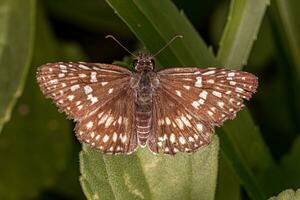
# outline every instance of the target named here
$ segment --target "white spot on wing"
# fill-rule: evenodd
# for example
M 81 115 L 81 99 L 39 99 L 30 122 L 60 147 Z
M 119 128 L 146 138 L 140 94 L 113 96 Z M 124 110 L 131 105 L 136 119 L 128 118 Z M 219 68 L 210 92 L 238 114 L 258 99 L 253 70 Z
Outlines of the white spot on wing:
M 105 135 L 102 140 L 103 140 L 104 144 L 105 143 L 109 140 L 109 137 L 106 133 Z
M 59 73 L 58 76 L 60 78 L 62 78 L 66 75 L 63 73 Z
M 108 94 L 111 94 L 112 93 L 114 89 L 112 88 L 111 87 L 108 91 Z
M 100 119 L 98 123 L 99 125 L 105 122 L 108 117 L 108 115 L 106 114 L 104 114 L 101 119 Z
M 218 103 L 219 107 L 223 108 L 224 106 L 224 102 L 220 101 Z
M 75 92 L 73 91 L 75 91 L 81 87 L 77 84 L 72 86 L 71 85 L 71 89 L 70 87 L 71 91 Z
M 90 121 L 86 124 L 86 128 L 89 129 L 93 127 L 93 123 L 94 122 Z
M 227 74 L 229 75 L 227 76 L 231 77 L 235 76 L 235 73 L 233 72 L 231 72 Z
M 189 136 L 188 140 L 191 142 L 194 142 L 194 138 L 190 136 Z
M 106 128 L 110 126 L 114 119 L 112 116 L 109 116 L 106 121 L 105 126 Z
M 87 75 L 82 73 L 80 74 L 79 75 L 80 78 L 84 78 L 88 76 Z
M 116 142 L 117 140 L 117 134 L 118 133 L 114 132 L 113 137 L 113 142 Z
M 170 125 L 171 123 L 170 119 L 167 117 L 165 119 L 167 125 Z
M 196 125 L 197 130 L 201 132 L 203 131 L 203 125 L 199 123 Z
M 97 73 L 95 72 L 91 72 L 91 80 L 89 81 L 93 82 L 97 82 L 98 81 L 96 75 L 97 77 Z
M 181 119 L 186 126 L 191 127 L 192 127 L 190 122 L 185 116 L 181 116 Z
M 230 81 L 229 84 L 232 85 L 236 85 L 236 82 L 234 81 Z
M 198 108 L 200 105 L 198 101 L 194 101 L 192 104 L 193 107 L 197 109 L 200 109 Z
M 183 130 L 184 129 L 184 125 L 180 118 L 176 118 L 176 122 L 179 127 L 179 128 Z
M 217 91 L 213 91 L 212 94 L 217 97 L 221 98 L 222 96 L 222 94 L 221 93 Z
M 118 124 L 121 124 L 122 120 L 122 116 L 119 116 L 118 120 Z
M 214 84 L 215 81 L 213 79 L 209 79 L 207 82 L 207 83 Z
M 185 138 L 182 136 L 179 137 L 179 142 L 184 145 L 186 142 Z
M 72 101 L 73 100 L 75 96 L 73 95 L 68 95 L 67 97 L 69 101 Z
M 202 106 L 204 104 L 205 100 L 201 98 L 201 99 L 198 100 L 198 101 Z
M 125 134 L 122 138 L 122 143 L 125 143 L 127 139 L 127 136 Z
M 200 87 L 198 88 L 202 87 L 202 77 L 196 77 L 197 82 L 196 80 L 195 85 L 195 87 Z
M 50 84 L 54 84 L 58 83 L 58 80 L 56 79 L 52 79 L 54 80 L 50 80 Z
M 238 87 L 236 87 L 235 91 L 238 92 L 244 92 L 244 90 L 242 88 Z
M 215 70 L 210 70 L 212 71 L 208 71 L 204 73 L 202 74 L 204 75 L 211 75 L 215 73 Z
M 90 70 L 90 68 L 84 65 L 80 64 L 79 65 L 78 67 L 82 69 L 89 70 Z
M 68 68 L 64 65 L 59 65 L 59 68 L 62 70 L 66 70 Z
M 208 94 L 207 91 L 203 90 L 199 95 L 201 98 L 205 100 L 206 99 Z
M 93 90 L 90 86 L 86 85 L 84 88 L 85 95 L 86 94 L 88 94 L 92 92 Z
M 180 97 L 182 96 L 180 91 L 178 90 L 176 90 L 176 94 Z
M 174 133 L 171 133 L 170 136 L 170 142 L 173 143 L 175 142 L 175 137 Z
M 92 97 L 91 100 L 92 104 L 96 103 L 97 101 L 98 103 L 98 98 L 96 97 Z
M 188 90 L 190 90 L 191 87 L 187 85 L 183 85 L 184 88 Z
M 96 133 L 92 132 L 90 134 L 91 138 L 94 138 L 95 134 Z

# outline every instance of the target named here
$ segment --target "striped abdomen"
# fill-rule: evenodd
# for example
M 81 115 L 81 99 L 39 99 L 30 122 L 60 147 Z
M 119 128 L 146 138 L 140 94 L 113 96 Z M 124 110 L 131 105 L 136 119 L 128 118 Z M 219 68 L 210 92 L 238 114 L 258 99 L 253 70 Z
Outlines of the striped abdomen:
M 137 137 L 140 145 L 144 147 L 145 146 L 149 136 L 151 130 L 152 120 L 152 111 L 151 104 L 137 104 L 136 107 L 136 123 Z
M 142 73 L 140 81 L 139 80 L 138 86 L 136 90 L 137 94 L 136 105 L 136 125 L 137 137 L 140 145 L 143 147 L 146 145 L 151 129 L 152 121 L 152 100 L 151 85 L 150 78 L 148 73 Z

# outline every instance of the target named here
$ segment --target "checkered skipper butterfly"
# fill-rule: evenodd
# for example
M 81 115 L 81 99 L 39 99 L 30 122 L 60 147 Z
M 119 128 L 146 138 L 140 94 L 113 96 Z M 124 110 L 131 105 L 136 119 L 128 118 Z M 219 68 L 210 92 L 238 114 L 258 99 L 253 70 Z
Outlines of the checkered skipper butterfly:
M 52 99 L 61 111 L 65 112 L 67 116 L 77 122 L 75 130 L 78 139 L 107 154 L 116 154 L 120 153 L 129 154 L 135 151 L 138 146 L 147 147 L 154 153 L 176 154 L 178 152 L 192 152 L 210 143 L 215 126 L 221 126 L 226 119 L 233 119 L 238 111 L 244 106 L 243 99 L 249 100 L 258 86 L 257 78 L 250 73 L 234 70 L 210 68 L 204 69 L 189 67 L 170 68 L 155 72 L 154 56 L 144 53 L 134 56 L 136 58 L 133 63 L 135 70 L 134 72 L 116 65 L 79 62 L 62 62 L 45 64 L 38 68 L 37 81 L 44 95 Z M 158 53 L 165 48 L 176 38 L 182 36 L 175 36 L 170 42 L 161 49 Z M 127 51 L 130 52 L 112 36 L 107 36 L 113 39 Z

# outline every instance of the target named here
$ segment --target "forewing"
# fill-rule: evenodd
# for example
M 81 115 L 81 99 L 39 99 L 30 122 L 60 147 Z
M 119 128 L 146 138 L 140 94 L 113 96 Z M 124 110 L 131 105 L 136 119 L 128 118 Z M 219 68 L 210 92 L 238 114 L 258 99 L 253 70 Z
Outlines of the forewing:
M 133 92 L 130 85 L 131 72 L 125 68 L 113 65 L 90 63 L 81 63 L 52 63 L 41 66 L 38 70 L 37 79 L 42 91 L 47 97 L 51 98 L 61 111 L 65 112 L 69 118 L 73 119 L 77 122 L 75 130 L 78 139 L 106 153 L 130 153 L 135 149 L 137 144 L 134 132 L 135 121 L 134 114 Z
M 198 148 L 210 142 L 210 136 L 214 130 L 214 126 L 221 126 L 225 120 L 234 118 L 237 112 L 244 106 L 243 99 L 250 99 L 252 95 L 256 90 L 258 83 L 256 77 L 250 73 L 232 70 L 210 68 L 206 69 L 190 68 L 171 68 L 163 70 L 158 73 L 159 86 L 156 90 L 156 95 L 154 98 L 154 106 L 153 118 L 156 118 L 153 123 L 153 132 L 149 141 L 149 147 L 152 151 L 157 153 L 161 150 L 166 153 L 173 154 L 178 151 L 185 152 L 189 152 L 194 151 Z
M 119 66 L 93 63 L 49 63 L 38 68 L 37 79 L 40 87 L 44 95 L 52 99 L 59 108 L 59 110 L 65 112 L 69 118 L 71 118 L 77 121 L 81 120 L 86 114 L 104 105 L 108 101 L 119 94 L 129 83 L 131 72 L 128 70 Z
M 258 84 L 257 77 L 249 73 L 241 71 L 223 69 L 207 68 L 209 69 L 187 68 L 173 68 L 169 69 L 163 70 L 159 73 L 160 86 L 172 96 L 179 99 L 183 102 L 187 110 L 191 111 L 194 115 L 202 118 L 203 120 L 208 121 L 214 126 L 221 126 L 225 120 L 234 118 L 239 110 L 244 106 L 243 99 L 249 100 L 254 92 L 255 94 Z

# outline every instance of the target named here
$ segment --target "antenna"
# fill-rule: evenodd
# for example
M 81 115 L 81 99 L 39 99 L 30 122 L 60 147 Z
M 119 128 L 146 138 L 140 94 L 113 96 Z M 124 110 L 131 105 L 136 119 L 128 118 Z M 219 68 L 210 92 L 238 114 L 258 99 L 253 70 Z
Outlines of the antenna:
M 127 52 L 133 56 L 136 57 L 138 56 L 135 55 L 131 52 L 123 45 L 113 36 L 112 35 L 108 35 L 104 38 L 108 39 L 106 38 L 111 38 L 112 39 L 120 46 Z
M 153 55 L 154 58 L 156 56 L 160 53 L 167 47 L 176 39 L 179 38 L 183 38 L 183 36 L 181 35 L 175 35 L 166 45 L 161 48 L 158 52 Z

